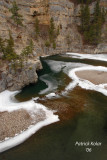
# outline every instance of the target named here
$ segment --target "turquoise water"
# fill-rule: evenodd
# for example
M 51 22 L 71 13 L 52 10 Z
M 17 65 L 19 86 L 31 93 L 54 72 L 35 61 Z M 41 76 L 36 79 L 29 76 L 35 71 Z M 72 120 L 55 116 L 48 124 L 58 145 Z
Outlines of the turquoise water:
M 70 101 L 72 109 L 78 108 L 80 100 L 81 98 L 81 105 L 83 105 L 79 112 L 77 112 L 72 116 L 65 120 L 61 120 L 61 121 L 50 125 L 45 127 L 40 130 L 25 142 L 22 144 L 10 150 L 5 152 L 0 155 L 0 160 L 79 160 L 107 160 L 107 97 L 100 93 L 93 91 L 88 91 L 81 89 L 78 90 L 74 89 L 69 95 L 69 97 L 63 97 L 63 101 Z M 107 66 L 107 62 L 103 62 L 92 60 L 83 60 L 75 59 L 68 57 L 58 56 L 54 56 L 46 58 L 42 59 L 44 69 L 38 73 L 39 75 L 39 80 L 37 84 L 33 84 L 26 87 L 16 97 L 18 100 L 23 101 L 30 99 L 33 97 L 39 96 L 43 97 L 47 94 L 51 92 L 51 88 L 56 92 L 63 90 L 69 81 L 68 76 L 61 71 L 54 72 L 47 62 L 51 60 L 70 63 L 92 64 L 91 65 L 99 66 L 100 65 Z M 98 147 L 87 147 L 92 149 L 92 152 L 86 152 L 86 147 L 81 147 L 75 146 L 76 141 L 83 142 L 91 141 L 96 142 L 100 142 L 103 144 Z M 40 79 L 44 77 L 46 81 L 51 82 L 51 87 L 46 93 L 40 94 L 40 92 L 47 88 L 47 84 Z M 75 99 L 79 99 L 79 102 L 72 102 L 73 96 Z

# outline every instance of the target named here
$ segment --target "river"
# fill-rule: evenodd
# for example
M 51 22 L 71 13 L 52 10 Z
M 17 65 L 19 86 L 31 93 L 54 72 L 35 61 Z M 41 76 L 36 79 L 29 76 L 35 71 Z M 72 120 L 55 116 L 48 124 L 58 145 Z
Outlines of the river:
M 37 132 L 23 143 L 11 149 L 0 154 L 0 160 L 79 160 L 107 160 L 107 96 L 102 92 L 95 90 L 82 88 L 78 85 L 73 87 L 73 79 L 67 75 L 69 75 L 69 71 L 74 69 L 80 67 L 100 66 L 107 67 L 107 55 L 95 56 L 89 55 L 85 57 L 77 54 L 73 55 L 67 54 L 69 55 L 58 55 L 47 57 L 42 57 L 41 59 L 43 67 L 43 70 L 38 72 L 39 78 L 38 82 L 36 84 L 32 84 L 23 88 L 21 92 L 14 97 L 20 102 L 25 102 L 35 97 L 39 97 L 41 98 L 40 102 L 46 106 L 51 109 L 55 109 L 56 113 L 54 114 L 59 115 L 60 121 L 57 122 L 44 127 Z M 80 142 L 84 143 L 84 145 L 77 146 L 75 142 Z M 52 98 L 50 93 L 56 93 Z M 98 146 L 95 142 L 99 142 L 101 145 Z M 85 147 L 85 144 L 86 143 L 91 145 Z M 56 107 L 59 107 L 59 112 Z M 48 97 L 46 100 L 46 96 Z

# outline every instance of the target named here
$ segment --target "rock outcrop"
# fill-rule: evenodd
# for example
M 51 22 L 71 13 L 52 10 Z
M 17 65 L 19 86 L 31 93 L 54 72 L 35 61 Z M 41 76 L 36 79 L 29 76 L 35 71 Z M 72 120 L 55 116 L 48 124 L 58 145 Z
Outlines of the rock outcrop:
M 38 75 L 37 75 L 36 71 L 42 69 L 42 65 L 40 61 L 41 60 L 29 60 L 26 62 L 24 62 L 23 67 L 16 70 L 13 68 L 12 68 L 11 64 L 6 64 L 1 67 L 3 68 L 0 68 L 0 92 L 1 92 L 7 89 L 12 91 L 19 90 L 25 86 L 31 83 L 36 83 L 38 79 Z

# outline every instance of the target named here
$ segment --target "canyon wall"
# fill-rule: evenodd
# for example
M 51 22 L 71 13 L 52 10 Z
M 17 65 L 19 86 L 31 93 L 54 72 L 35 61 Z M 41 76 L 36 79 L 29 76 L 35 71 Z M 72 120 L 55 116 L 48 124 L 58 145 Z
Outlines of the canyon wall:
M 23 47 L 25 47 L 28 43 L 30 39 L 32 39 L 34 43 L 35 48 L 35 52 L 34 56 L 38 56 L 46 54 L 50 54 L 49 55 L 68 51 L 79 52 L 92 52 L 96 53 L 101 51 L 102 52 L 107 52 L 107 19 L 106 22 L 102 28 L 102 40 L 101 44 L 96 47 L 90 46 L 84 46 L 82 40 L 82 36 L 78 31 L 78 25 L 80 25 L 80 5 L 76 4 L 69 0 L 20 0 L 16 0 L 17 3 L 20 9 L 20 14 L 23 15 L 23 27 L 17 27 L 11 19 L 11 12 L 10 14 L 9 9 L 10 7 L 11 9 L 13 0 L 1 0 L 0 3 L 0 34 L 3 38 L 7 38 L 8 34 L 8 31 L 11 30 L 12 32 L 13 37 L 15 41 L 15 47 L 19 55 Z M 45 47 L 45 43 L 50 23 L 50 18 L 53 17 L 56 29 L 60 25 L 60 29 L 59 34 L 56 41 L 56 49 L 50 48 Z M 37 41 L 35 37 L 35 30 L 34 26 L 36 17 L 38 18 L 40 22 L 40 26 L 42 34 L 44 34 L 42 38 L 41 38 Z M 107 11 L 107 4 L 106 0 L 101 0 L 100 2 L 100 6 L 105 8 Z M 90 9 L 92 15 L 94 10 L 95 4 L 96 2 L 92 2 L 94 3 L 90 4 Z M 92 51 L 89 50 L 92 49 Z
M 72 2 L 72 0 L 16 0 L 17 4 L 20 9 L 19 11 L 20 13 L 23 17 L 23 26 L 19 26 L 18 28 L 11 18 L 11 14 L 9 10 L 12 6 L 12 4 L 13 0 L 1 0 L 0 3 L 0 36 L 5 39 L 7 39 L 9 34 L 8 34 L 10 29 L 15 42 L 15 49 L 18 55 L 19 54 L 21 53 L 22 49 L 28 45 L 30 40 L 32 39 L 34 43 L 34 51 L 33 56 L 29 58 L 30 64 L 30 68 L 28 63 L 25 67 L 27 71 L 24 74 L 24 70 L 20 71 L 21 78 L 15 73 L 10 73 L 9 71 L 9 67 L 5 67 L 5 70 L 1 64 L 0 75 L 0 89 L 1 92 L 7 88 L 11 90 L 14 90 L 19 89 L 25 85 L 34 82 L 38 81 L 37 80 L 36 68 L 34 64 L 38 63 L 38 57 L 40 56 L 51 55 L 59 53 L 71 52 L 92 53 L 107 53 L 107 17 L 105 23 L 102 28 L 102 39 L 101 43 L 97 46 L 93 46 L 85 45 L 83 43 L 82 36 L 78 31 L 78 25 L 80 25 L 80 5 Z M 53 18 L 56 29 L 59 27 L 59 34 L 56 39 L 56 49 L 53 49 L 53 47 L 49 47 L 49 48 L 45 46 L 45 43 L 48 38 L 49 27 L 51 18 Z M 35 27 L 34 27 L 36 16 L 39 20 L 40 24 L 41 35 L 37 41 L 35 34 Z M 107 1 L 105 0 L 101 0 L 100 2 L 100 6 L 105 8 L 107 11 Z M 91 16 L 93 13 L 96 2 L 93 2 L 90 6 Z M 24 79 L 25 74 L 27 74 L 26 81 L 25 81 L 21 80 Z M 13 83 L 12 83 L 10 79 L 13 79 Z M 32 77 L 33 80 L 28 80 Z M 4 82 L 4 77 L 6 80 L 6 82 Z M 39 65 L 39 66 L 41 70 L 41 65 Z M 17 83 L 17 79 L 19 80 Z M 7 65 L 9 65 L 8 62 Z M 9 83 L 7 82 L 10 81 Z

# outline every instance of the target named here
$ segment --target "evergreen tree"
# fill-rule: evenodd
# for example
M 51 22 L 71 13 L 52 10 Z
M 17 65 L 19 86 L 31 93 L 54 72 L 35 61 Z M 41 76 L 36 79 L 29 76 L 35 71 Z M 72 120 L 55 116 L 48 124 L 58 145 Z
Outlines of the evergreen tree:
M 85 17 L 84 14 L 85 16 L 84 10 L 84 6 L 82 2 L 81 7 L 81 29 L 83 32 L 84 28 L 84 23 Z
M 102 11 L 102 23 L 105 23 L 105 20 L 106 12 L 103 6 Z
M 87 2 L 86 6 L 85 4 L 84 6 L 82 2 L 81 7 L 81 30 L 83 33 L 85 42 L 87 43 L 89 40 L 89 36 L 90 22 L 90 10 Z
M 34 43 L 33 42 L 31 38 L 29 46 L 30 47 L 30 51 L 29 54 L 33 54 L 34 47 Z
M 22 50 L 21 57 L 26 57 L 27 59 L 27 56 L 33 54 L 34 46 L 33 41 L 31 40 L 28 46 L 27 46 Z
M 57 29 L 56 35 L 57 37 L 60 33 L 60 29 L 59 25 Z
M 94 22 L 97 23 L 98 23 L 98 22 L 101 17 L 101 9 L 99 5 L 99 0 L 98 0 L 94 9 Z
M 4 40 L 0 37 L 0 52 L 3 53 L 4 53 L 5 49 L 5 44 Z
M 105 21 L 105 12 L 103 8 L 101 12 L 101 9 L 99 4 L 99 0 L 98 0 L 95 7 L 93 16 L 93 20 L 90 20 L 90 12 L 89 8 L 88 3 L 84 6 L 82 2 L 81 7 L 81 29 L 83 33 L 84 37 L 84 39 L 85 43 L 89 43 L 95 45 L 97 45 L 101 40 L 101 30 L 102 26 Z
M 36 18 L 35 23 L 35 27 L 36 37 L 37 39 L 40 34 L 39 23 L 39 22 L 38 18 Z
M 85 4 L 90 3 L 88 4 L 92 3 L 93 0 L 77 0 L 78 3 L 83 3 Z
M 92 32 L 90 31 L 91 34 L 89 35 L 93 37 L 92 42 L 92 43 L 97 45 L 101 40 L 101 28 L 103 23 L 102 18 L 102 14 L 101 9 L 99 5 L 99 1 L 97 1 L 94 11 L 94 13 L 93 22 L 91 28 L 93 29 L 90 29 L 94 31 Z
M 81 28 L 83 32 L 89 30 L 90 22 L 90 12 L 88 4 L 84 5 L 86 6 L 84 7 L 83 3 L 81 6 Z
M 15 52 L 14 47 L 14 41 L 10 31 L 9 32 L 9 39 L 7 41 L 7 45 L 5 49 L 4 56 L 4 58 L 10 61 L 13 60 L 17 59 L 18 57 Z
M 46 41 L 45 45 L 46 47 L 50 47 L 50 46 L 54 48 L 52 49 L 56 49 L 56 39 L 60 32 L 60 28 L 59 25 L 57 29 L 55 29 L 55 26 L 53 18 L 50 19 L 49 33 L 49 41 Z
M 84 29 L 85 31 L 89 30 L 90 22 L 90 10 L 88 5 L 87 3 L 84 9 Z
M 55 27 L 53 18 L 51 18 L 50 22 L 49 35 L 50 41 L 53 42 L 55 38 Z
M 16 2 L 15 0 L 12 4 L 12 9 L 11 7 L 10 11 L 12 14 L 11 18 L 12 18 L 17 25 L 17 26 L 20 25 L 22 26 L 23 24 L 22 25 L 23 18 L 22 20 L 22 15 L 21 15 L 18 13 L 19 9 L 16 3 Z
M 57 42 L 53 41 L 53 49 L 56 49 L 56 43 Z

